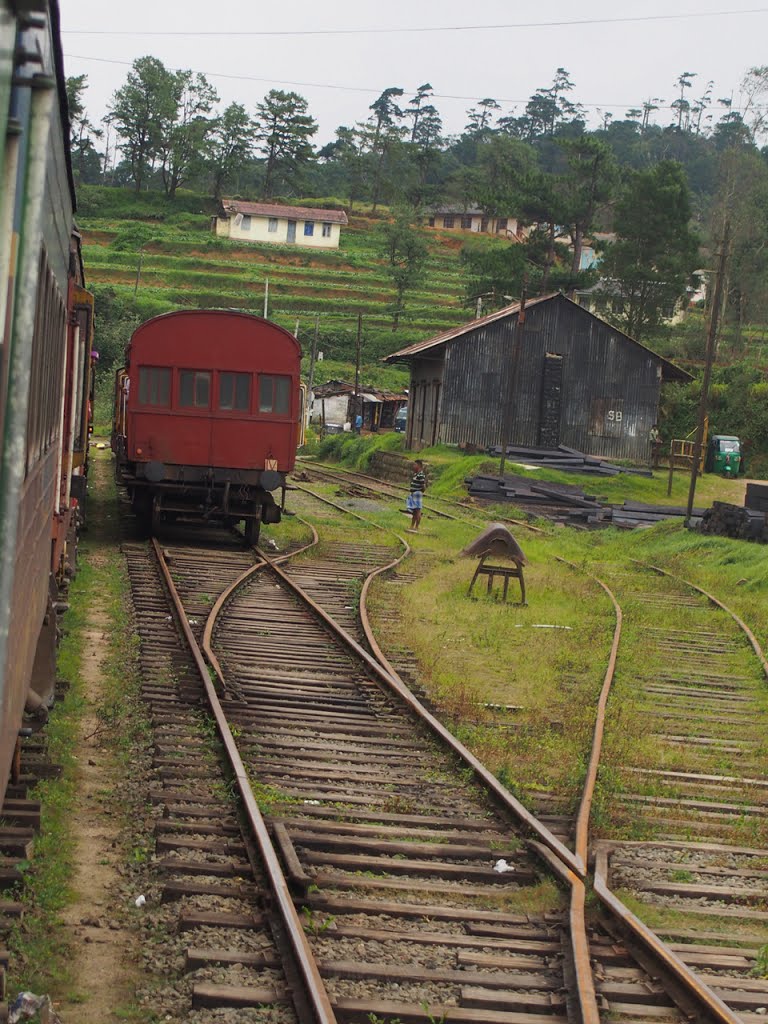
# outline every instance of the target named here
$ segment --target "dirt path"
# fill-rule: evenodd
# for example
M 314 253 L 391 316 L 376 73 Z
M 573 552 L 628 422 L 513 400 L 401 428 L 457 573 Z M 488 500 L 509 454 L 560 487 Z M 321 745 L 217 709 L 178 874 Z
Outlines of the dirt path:
M 117 869 L 120 857 L 120 818 L 112 791 L 117 775 L 113 754 L 104 747 L 104 722 L 97 712 L 106 694 L 103 681 L 105 662 L 109 655 L 109 634 L 115 627 L 103 609 L 107 603 L 105 573 L 109 556 L 117 546 L 116 511 L 102 500 L 90 503 L 91 520 L 85 558 L 95 573 L 83 637 L 84 656 L 82 670 L 83 694 L 87 706 L 82 718 L 78 748 L 79 771 L 78 788 L 73 819 L 76 833 L 75 872 L 72 884 L 76 900 L 61 913 L 63 925 L 69 932 L 75 960 L 71 967 L 73 982 L 71 997 L 58 1004 L 63 1024 L 103 1024 L 125 1018 L 116 1016 L 115 1009 L 131 1002 L 136 970 L 135 933 L 121 924 L 121 907 L 114 906 L 114 894 L 121 877 Z M 101 497 L 111 474 L 111 464 L 101 453 L 91 464 L 91 487 Z

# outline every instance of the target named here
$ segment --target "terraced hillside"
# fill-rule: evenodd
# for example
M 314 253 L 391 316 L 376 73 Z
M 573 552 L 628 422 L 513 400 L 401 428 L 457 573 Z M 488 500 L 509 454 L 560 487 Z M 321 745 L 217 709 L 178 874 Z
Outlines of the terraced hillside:
M 84 189 L 79 222 L 83 234 L 88 280 L 97 287 L 110 286 L 144 317 L 181 306 L 232 307 L 262 313 L 265 283 L 269 278 L 269 316 L 294 330 L 297 319 L 305 332 L 320 314 L 322 340 L 328 349 L 334 335 L 354 330 L 357 313 L 363 313 L 366 335 L 375 340 L 376 355 L 464 322 L 471 314 L 462 304 L 464 285 L 459 257 L 461 239 L 448 233 L 427 231 L 430 251 L 427 276 L 418 291 L 408 294 L 406 314 L 397 333 L 391 332 L 391 310 L 395 295 L 376 230 L 381 218 L 353 214 L 342 234 L 341 249 L 328 251 L 304 250 L 295 246 L 244 244 L 215 238 L 210 229 L 211 201 L 199 197 L 199 213 L 190 211 L 191 202 L 187 195 L 184 211 L 170 205 L 143 206 L 145 196 L 137 197 L 133 208 L 125 190 Z M 141 257 L 141 274 L 137 290 L 137 266 Z

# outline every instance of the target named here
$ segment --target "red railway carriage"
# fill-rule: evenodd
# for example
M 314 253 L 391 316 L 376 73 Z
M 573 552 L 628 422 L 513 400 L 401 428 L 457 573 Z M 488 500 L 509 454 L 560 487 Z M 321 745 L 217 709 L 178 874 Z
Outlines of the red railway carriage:
M 170 312 L 147 321 L 133 335 L 126 352 L 126 367 L 117 373 L 113 441 L 121 477 L 131 491 L 134 510 L 146 528 L 163 518 L 186 514 L 230 521 L 245 520 L 248 539 L 256 541 L 261 522 L 279 523 L 285 495 L 285 477 L 294 467 L 300 419 L 300 345 L 288 331 L 261 318 L 235 311 L 199 310 Z

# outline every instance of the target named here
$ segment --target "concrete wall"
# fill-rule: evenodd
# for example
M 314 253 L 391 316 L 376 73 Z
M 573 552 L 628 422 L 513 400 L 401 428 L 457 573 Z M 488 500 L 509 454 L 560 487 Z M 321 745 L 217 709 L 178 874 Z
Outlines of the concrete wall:
M 250 225 L 246 216 L 237 224 L 235 216 L 216 217 L 216 235 L 222 237 L 227 237 L 233 240 L 263 243 L 292 244 L 288 242 L 288 218 L 276 218 L 277 224 L 275 231 L 269 231 L 270 217 L 250 215 Z M 299 246 L 318 248 L 338 248 L 340 240 L 340 224 L 329 222 L 330 234 L 327 238 L 323 236 L 323 222 L 317 221 L 309 222 L 297 218 L 295 244 Z M 312 226 L 313 235 L 305 235 L 305 226 L 308 222 Z

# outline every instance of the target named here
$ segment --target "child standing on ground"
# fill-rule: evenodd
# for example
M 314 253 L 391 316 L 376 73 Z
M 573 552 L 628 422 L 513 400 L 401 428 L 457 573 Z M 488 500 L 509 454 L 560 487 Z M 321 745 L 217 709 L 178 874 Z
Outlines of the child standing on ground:
M 417 532 L 421 520 L 423 504 L 423 494 L 426 489 L 426 476 L 424 470 L 423 463 L 420 459 L 413 462 L 414 472 L 410 485 L 410 492 L 407 501 L 407 509 L 411 514 L 412 518 L 411 527 L 405 532 Z

